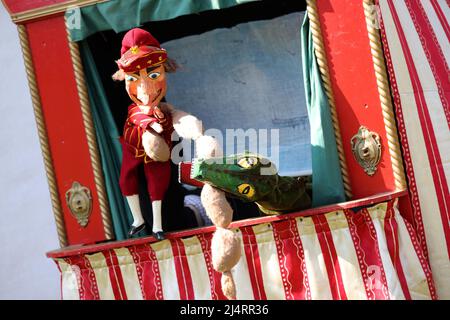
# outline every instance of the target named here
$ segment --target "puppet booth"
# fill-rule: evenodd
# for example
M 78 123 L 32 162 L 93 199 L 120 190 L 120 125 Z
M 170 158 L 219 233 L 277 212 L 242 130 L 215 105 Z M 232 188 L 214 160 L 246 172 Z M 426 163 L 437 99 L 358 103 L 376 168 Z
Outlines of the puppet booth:
M 135 0 L 2 0 L 18 28 L 61 248 L 47 253 L 61 273 L 61 299 L 408 299 L 450 299 L 450 77 L 450 2 L 443 0 L 305 0 L 260 1 L 244 0 Z

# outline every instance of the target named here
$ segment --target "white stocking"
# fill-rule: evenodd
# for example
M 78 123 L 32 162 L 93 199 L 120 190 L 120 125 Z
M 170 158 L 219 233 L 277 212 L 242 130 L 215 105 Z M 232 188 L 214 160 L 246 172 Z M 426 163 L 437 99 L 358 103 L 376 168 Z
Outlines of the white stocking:
M 161 200 L 157 200 L 152 202 L 153 220 L 153 226 L 152 230 L 154 233 L 163 231 L 162 230 L 161 211 L 161 206 L 162 202 Z
M 132 226 L 136 227 L 141 225 L 145 222 L 142 215 L 139 199 L 139 195 L 135 194 L 137 195 L 127 196 L 126 198 L 132 214 L 134 220 L 132 224 Z

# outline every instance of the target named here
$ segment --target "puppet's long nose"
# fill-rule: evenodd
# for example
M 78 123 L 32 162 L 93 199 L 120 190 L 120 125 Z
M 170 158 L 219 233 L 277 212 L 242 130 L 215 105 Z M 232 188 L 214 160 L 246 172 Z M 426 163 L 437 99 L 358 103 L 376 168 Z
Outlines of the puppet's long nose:
M 143 79 L 145 80 L 142 80 L 138 88 L 137 93 L 137 97 L 144 105 L 148 105 L 153 101 L 157 94 L 157 89 L 155 85 L 152 80 L 148 79 Z

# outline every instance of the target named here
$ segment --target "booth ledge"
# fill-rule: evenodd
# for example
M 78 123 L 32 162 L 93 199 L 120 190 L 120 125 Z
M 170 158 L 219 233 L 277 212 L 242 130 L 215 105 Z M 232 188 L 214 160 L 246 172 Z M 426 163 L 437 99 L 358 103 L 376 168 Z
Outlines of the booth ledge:
M 402 190 L 377 194 L 372 196 L 356 200 L 319 207 L 291 213 L 240 220 L 231 223 L 230 228 L 231 229 L 271 222 L 281 221 L 287 219 L 300 217 L 313 216 L 332 212 L 347 209 L 351 209 L 365 206 L 369 206 L 380 203 L 407 196 L 408 190 Z M 110 241 L 103 243 L 88 245 L 80 245 L 64 247 L 64 248 L 48 252 L 46 256 L 53 259 L 92 253 L 101 251 L 130 246 L 158 242 L 155 238 L 151 236 L 120 241 Z M 215 231 L 215 226 L 195 228 L 181 231 L 169 232 L 165 234 L 167 239 L 171 239 L 182 238 Z

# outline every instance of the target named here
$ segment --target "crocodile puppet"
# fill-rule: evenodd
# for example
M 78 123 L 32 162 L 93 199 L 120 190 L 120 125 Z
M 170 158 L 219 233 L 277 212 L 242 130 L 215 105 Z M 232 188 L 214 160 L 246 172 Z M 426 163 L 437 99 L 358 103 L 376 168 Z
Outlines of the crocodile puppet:
M 311 183 L 306 183 L 304 178 L 282 177 L 278 175 L 275 167 L 268 159 L 252 153 L 247 153 L 225 157 L 219 157 L 217 140 L 212 139 L 210 145 L 205 145 L 205 150 L 197 152 L 198 158 L 191 163 L 179 163 L 179 178 L 180 182 L 202 187 L 201 200 L 208 216 L 216 227 L 211 242 L 212 264 L 215 271 L 222 273 L 221 284 L 222 291 L 228 299 L 236 299 L 237 295 L 235 282 L 231 270 L 240 260 L 242 249 L 241 241 L 236 232 L 229 228 L 233 217 L 233 211 L 225 196 L 233 196 L 248 202 L 255 202 L 264 214 L 279 214 L 309 208 L 311 203 L 308 187 Z
M 190 178 L 207 183 L 229 194 L 245 201 L 255 202 L 263 213 L 270 215 L 291 212 L 304 209 L 311 207 L 310 184 L 305 183 L 305 178 L 283 177 L 278 175 L 275 166 L 268 159 L 256 154 L 245 153 L 243 154 L 233 155 L 226 157 L 220 157 L 205 159 L 194 159 L 191 168 Z

